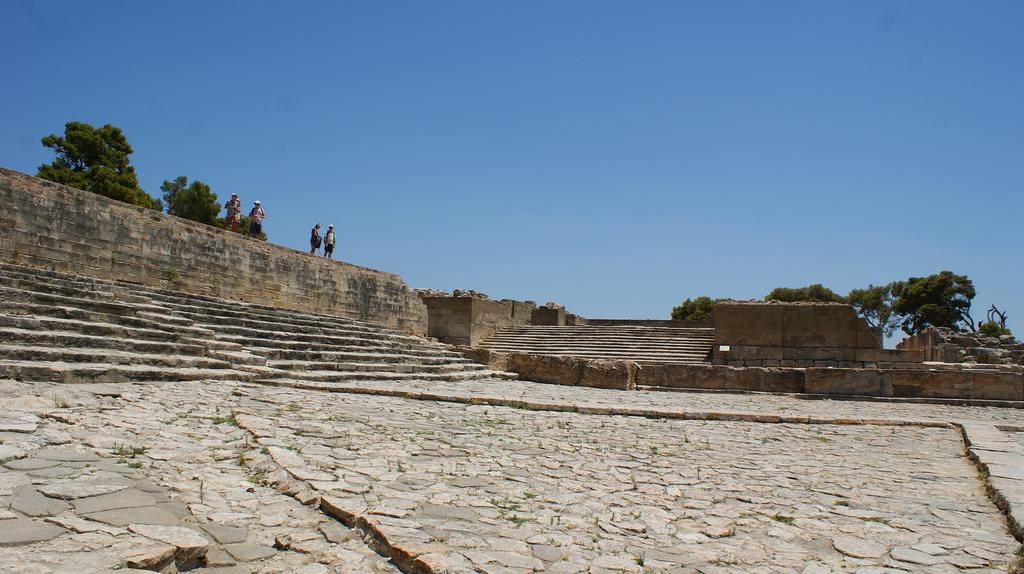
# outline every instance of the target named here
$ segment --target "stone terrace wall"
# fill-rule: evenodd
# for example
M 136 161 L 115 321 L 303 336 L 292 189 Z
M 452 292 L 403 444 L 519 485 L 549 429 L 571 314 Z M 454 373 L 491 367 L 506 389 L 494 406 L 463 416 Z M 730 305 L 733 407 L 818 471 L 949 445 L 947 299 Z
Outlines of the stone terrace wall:
M 98 195 L 0 168 L 0 258 L 22 263 L 89 276 L 184 290 L 284 308 L 329 314 L 396 327 L 422 336 L 427 332 L 427 309 L 399 276 L 244 237 L 201 224 L 116 201 Z
M 790 303 L 755 301 L 734 301 L 717 304 L 715 310 L 715 343 L 713 357 L 713 364 L 740 367 L 837 367 L 844 368 L 909 367 L 923 360 L 923 354 L 916 350 L 883 350 L 881 338 L 851 306 L 843 304 L 815 303 Z
M 429 327 L 428 335 L 448 344 L 457 345 L 475 346 L 483 339 L 489 337 L 503 327 L 529 324 L 536 305 L 532 302 L 524 302 L 509 300 L 494 301 L 477 297 L 456 297 L 419 295 L 428 309 Z

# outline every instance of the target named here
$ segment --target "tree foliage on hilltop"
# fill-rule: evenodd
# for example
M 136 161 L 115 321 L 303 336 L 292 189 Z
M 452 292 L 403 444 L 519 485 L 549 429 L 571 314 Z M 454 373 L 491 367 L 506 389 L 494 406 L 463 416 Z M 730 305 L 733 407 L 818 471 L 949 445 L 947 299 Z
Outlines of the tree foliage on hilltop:
M 211 193 L 210 187 L 197 180 L 188 185 L 188 179 L 184 176 L 180 176 L 172 182 L 165 180 L 161 188 L 164 192 L 163 198 L 169 214 L 213 226 L 217 226 L 217 216 L 221 209 L 216 194 Z
M 845 303 L 846 299 L 841 295 L 835 293 L 819 284 L 814 284 L 809 286 L 795 289 L 782 287 L 776 288 L 763 298 L 766 301 L 799 302 L 826 302 Z
M 720 302 L 731 301 L 731 299 L 711 299 L 710 297 L 702 296 L 692 300 L 688 298 L 679 306 L 673 308 L 671 315 L 672 320 L 705 321 L 711 321 L 713 312 L 716 304 Z
M 139 188 L 134 168 L 130 166 L 128 156 L 134 152 L 120 129 L 108 124 L 99 129 L 80 122 L 68 122 L 65 126 L 64 137 L 52 134 L 41 139 L 43 145 L 54 150 L 57 157 L 51 164 L 40 166 L 37 176 L 54 182 L 88 191 L 127 203 L 162 211 L 162 203 Z
M 976 332 L 974 321 L 970 315 L 971 302 L 976 293 L 972 282 L 964 275 L 956 275 L 949 271 L 943 271 L 938 274 L 918 278 L 913 276 L 905 282 L 899 282 L 894 288 L 894 296 L 893 311 L 902 316 L 901 327 L 905 333 L 914 334 L 929 326 L 944 327 L 961 330 L 961 324 Z
M 957 275 L 948 270 L 925 277 L 914 277 L 880 286 L 870 285 L 865 289 L 853 289 L 847 296 L 842 296 L 819 284 L 798 288 L 775 288 L 763 299 L 767 301 L 798 302 L 829 302 L 850 304 L 869 325 L 878 329 L 886 336 L 891 336 L 898 328 L 912 335 L 930 326 L 951 328 L 958 331 L 967 329 L 993 336 L 1011 333 L 1005 324 L 1005 315 L 993 307 L 987 321 L 977 328 L 970 314 L 971 303 L 976 293 L 971 280 L 966 275 Z M 709 320 L 716 302 L 728 300 L 699 297 L 692 301 L 688 299 L 681 305 L 672 309 L 672 319 Z
M 893 311 L 892 306 L 896 290 L 901 285 L 898 281 L 882 286 L 869 285 L 867 289 L 853 289 L 846 297 L 846 302 L 853 306 L 861 317 L 865 319 L 870 326 L 877 328 L 886 336 L 891 336 L 900 326 L 900 316 Z

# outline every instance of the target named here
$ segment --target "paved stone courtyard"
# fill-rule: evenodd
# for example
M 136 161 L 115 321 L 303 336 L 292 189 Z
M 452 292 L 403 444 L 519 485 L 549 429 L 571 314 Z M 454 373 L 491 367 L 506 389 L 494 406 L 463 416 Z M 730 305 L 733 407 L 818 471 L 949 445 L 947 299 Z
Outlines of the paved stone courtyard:
M 0 381 L 0 461 L 0 572 L 98 572 L 129 567 L 152 569 L 176 556 L 177 568 L 199 572 L 431 572 L 701 572 L 705 574 L 752 572 L 826 573 L 831 572 L 1006 572 L 1020 544 L 1007 531 L 1007 519 L 986 495 L 984 477 L 966 454 L 960 424 L 1012 451 L 1020 448 L 1024 410 L 894 402 L 808 400 L 780 395 L 632 392 L 505 381 L 458 383 L 381 382 L 322 386 L 336 392 L 219 381 L 120 385 L 50 385 Z

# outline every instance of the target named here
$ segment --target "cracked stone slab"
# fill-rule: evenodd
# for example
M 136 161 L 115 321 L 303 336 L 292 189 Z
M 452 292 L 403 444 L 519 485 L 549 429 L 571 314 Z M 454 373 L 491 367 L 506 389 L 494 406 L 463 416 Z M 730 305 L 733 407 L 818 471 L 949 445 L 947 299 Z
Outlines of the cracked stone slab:
M 26 518 L 0 521 L 0 547 L 18 546 L 51 540 L 64 533 L 65 529 L 57 525 L 40 520 Z
M 243 562 L 250 562 L 267 558 L 273 556 L 278 551 L 271 547 L 254 545 L 252 544 L 240 543 L 238 544 L 228 544 L 224 545 L 224 550 L 228 552 L 234 559 Z
M 69 449 L 41 449 L 33 453 L 34 458 L 45 460 L 64 462 L 97 462 L 103 459 L 97 454 L 89 452 L 79 452 Z
M 127 533 L 129 531 L 123 528 L 110 526 L 97 522 L 83 519 L 76 517 L 47 517 L 46 521 L 60 526 L 78 533 L 99 532 L 113 536 L 119 536 Z
M 12 445 L 0 445 L 0 464 L 9 463 L 16 460 L 25 458 L 27 455 L 27 451 Z
M 889 551 L 890 556 L 895 560 L 926 566 L 931 566 L 946 562 L 942 558 L 920 551 L 911 548 L 903 547 L 895 547 Z
M 31 483 L 27 477 L 20 473 L 10 472 L 0 472 L 0 495 L 9 495 L 13 494 L 13 491 Z
M 58 461 L 31 459 L 22 459 L 18 460 L 12 460 L 3 465 L 4 467 L 11 470 L 22 471 L 32 471 L 50 468 L 59 466 L 61 463 Z M 2 460 L 3 456 L 0 456 L 0 460 Z
M 156 501 L 152 495 L 133 488 L 127 488 L 115 493 L 76 499 L 73 503 L 76 513 L 85 514 L 110 510 L 141 507 L 154 506 Z
M 47 496 L 64 500 L 72 500 L 115 493 L 126 489 L 130 486 L 123 484 L 114 484 L 99 480 L 71 480 L 55 482 L 51 484 L 41 485 L 37 489 Z
M 173 545 L 178 549 L 177 558 L 184 559 L 199 557 L 203 556 L 210 547 L 210 543 L 195 531 L 185 527 L 147 524 L 131 524 L 127 527 L 133 532 L 151 539 Z
M 45 496 L 38 491 L 36 487 L 28 486 L 20 491 L 11 504 L 11 509 L 30 517 L 55 516 L 60 514 L 69 508 L 65 502 L 51 498 Z
M 842 554 L 856 558 L 878 558 L 887 552 L 887 548 L 881 544 L 872 540 L 867 540 L 851 536 L 838 535 L 832 538 L 833 547 Z
M 241 543 L 245 541 L 248 533 L 248 529 L 243 527 L 233 527 L 214 524 L 200 524 L 199 527 L 210 535 L 217 542 L 221 544 Z
M 137 548 L 133 548 L 123 555 L 123 558 L 128 567 L 149 571 L 158 570 L 169 564 L 174 558 L 178 550 L 174 545 L 160 545 Z
M 0 416 L 0 432 L 32 433 L 39 428 L 40 419 L 34 415 L 23 413 L 4 416 Z
M 132 523 L 172 526 L 179 524 L 180 518 L 176 515 L 160 507 L 154 506 L 150 507 L 144 507 L 117 509 L 92 513 L 83 516 L 86 518 L 114 526 L 126 527 Z

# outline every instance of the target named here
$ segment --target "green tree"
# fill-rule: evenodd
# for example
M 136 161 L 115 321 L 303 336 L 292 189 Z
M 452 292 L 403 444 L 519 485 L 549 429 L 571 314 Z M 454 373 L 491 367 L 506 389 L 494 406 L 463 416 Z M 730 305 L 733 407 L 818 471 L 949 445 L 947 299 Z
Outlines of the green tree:
M 730 299 L 711 299 L 710 297 L 702 296 L 692 300 L 688 298 L 679 306 L 672 308 L 671 319 L 676 320 L 701 321 L 711 321 L 714 309 L 717 303 L 732 300 Z
M 828 302 L 845 303 L 846 299 L 842 296 L 835 293 L 819 284 L 814 284 L 807 287 L 797 288 L 796 289 L 780 287 L 773 290 L 763 299 L 767 301 L 798 302 Z
M 39 166 L 38 177 L 128 203 L 162 211 L 162 203 L 139 188 L 134 168 L 130 166 L 128 157 L 133 151 L 120 129 L 107 124 L 101 128 L 94 128 L 89 124 L 78 122 L 67 122 L 63 137 L 52 134 L 41 139 L 43 145 L 54 150 L 57 157 L 51 164 Z
M 887 337 L 892 335 L 899 327 L 901 317 L 893 311 L 892 307 L 895 290 L 901 288 L 901 283 L 894 282 L 884 286 L 869 285 L 867 289 L 854 289 L 846 296 L 846 301 L 855 308 L 859 315 L 865 319 L 870 325 L 879 329 Z
M 996 321 L 989 321 L 981 323 L 978 327 L 978 332 L 986 336 L 997 338 L 1004 335 L 1012 335 L 1011 331 L 1003 325 Z
M 942 271 L 941 273 L 919 278 L 912 277 L 905 282 L 899 282 L 893 290 L 894 300 L 892 307 L 894 312 L 903 316 L 901 326 L 903 331 L 912 335 L 930 326 L 951 328 L 960 331 L 964 325 L 972 331 L 976 331 L 974 322 L 969 313 L 972 300 L 976 293 L 971 280 L 963 275 L 956 275 L 949 271 Z
M 167 207 L 167 213 L 190 220 L 214 226 L 217 226 L 217 214 L 222 210 L 215 194 L 211 193 L 210 187 L 196 180 L 190 186 L 186 177 L 182 176 L 177 178 L 172 182 L 165 180 L 161 188 L 164 193 L 163 199 Z

